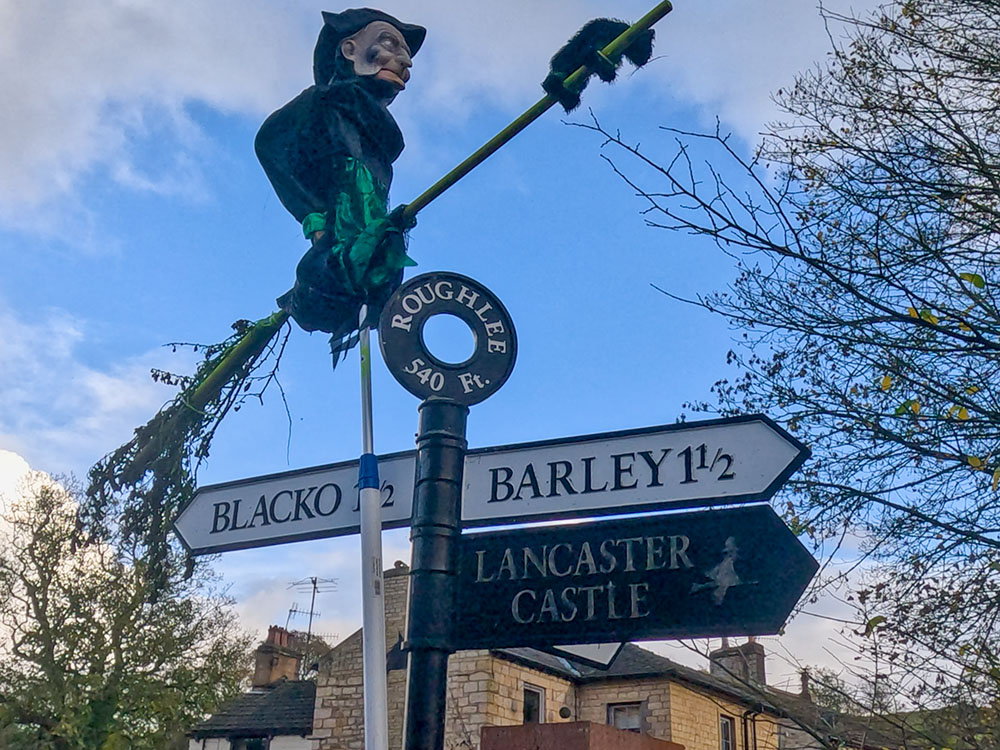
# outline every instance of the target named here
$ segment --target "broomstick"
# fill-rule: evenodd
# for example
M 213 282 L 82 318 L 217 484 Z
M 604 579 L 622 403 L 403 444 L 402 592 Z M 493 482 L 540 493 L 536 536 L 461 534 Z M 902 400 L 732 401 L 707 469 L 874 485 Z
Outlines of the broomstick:
M 124 495 L 121 529 L 129 538 L 146 548 L 154 568 L 164 566 L 167 553 L 164 535 L 176 515 L 195 493 L 194 469 L 207 454 L 216 428 L 229 409 L 238 409 L 258 371 L 275 347 L 272 341 L 287 322 L 290 314 L 281 310 L 253 323 L 242 321 L 234 326 L 236 333 L 221 344 L 205 348 L 205 358 L 192 378 L 182 379 L 156 372 L 153 377 L 183 384 L 184 388 L 145 425 L 136 430 L 131 440 L 99 461 L 90 471 L 86 505 L 81 508 L 79 523 L 91 536 L 103 536 L 108 530 L 106 515 L 115 498 Z M 652 26 L 673 9 L 669 0 L 664 0 L 638 21 L 617 33 L 626 24 L 602 19 L 589 23 L 553 59 L 552 71 L 543 85 L 547 94 L 403 209 L 401 225 L 410 227 L 418 213 L 557 103 L 569 111 L 579 103 L 579 97 L 593 73 L 610 82 L 624 55 L 638 65 L 645 64 L 651 54 Z M 574 61 L 573 48 L 585 43 L 587 34 L 601 33 L 597 25 L 618 34 L 599 51 L 584 58 L 584 64 L 570 63 L 573 72 L 564 76 L 567 61 Z M 649 47 L 637 61 L 634 46 Z

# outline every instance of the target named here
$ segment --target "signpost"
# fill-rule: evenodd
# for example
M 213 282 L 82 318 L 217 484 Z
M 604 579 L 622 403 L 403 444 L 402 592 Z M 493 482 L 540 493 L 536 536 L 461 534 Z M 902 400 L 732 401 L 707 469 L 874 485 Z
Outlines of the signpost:
M 153 423 L 175 432 L 141 429 L 117 478 L 161 473 L 218 423 L 190 420 L 189 411 L 223 414 L 253 373 L 253 364 L 290 315 L 307 330 L 335 331 L 335 358 L 357 330 L 361 350 L 363 450 L 360 460 L 201 488 L 177 517 L 173 529 L 193 555 L 361 533 L 363 554 L 365 747 L 384 750 L 387 742 L 381 528 L 411 526 L 412 554 L 407 641 L 408 673 L 404 734 L 405 750 L 442 750 L 448 658 L 455 649 L 530 646 L 555 650 L 599 667 L 608 667 L 626 640 L 777 632 L 818 566 L 768 506 L 754 505 L 712 511 L 466 535 L 463 528 L 766 501 L 807 458 L 808 450 L 765 416 L 752 416 L 666 426 L 467 451 L 466 430 L 469 407 L 493 395 L 511 377 L 518 344 L 512 318 L 495 294 L 471 278 L 448 272 L 425 273 L 397 287 L 378 319 L 382 355 L 391 374 L 421 402 L 417 450 L 375 458 L 372 420 L 369 300 L 380 300 L 396 285 L 402 261 L 393 235 L 409 227 L 419 211 L 559 101 L 569 112 L 592 74 L 611 80 L 623 55 L 639 66 L 651 57 L 652 26 L 672 9 L 664 0 L 634 25 L 596 18 L 558 52 L 544 85 L 548 94 L 423 194 L 383 219 L 385 196 L 364 186 L 392 172 L 398 129 L 383 107 L 366 107 L 373 122 L 355 123 L 356 98 L 327 93 L 351 79 L 373 77 L 401 88 L 426 31 L 369 8 L 327 14 L 315 55 L 317 83 L 269 118 L 257 136 L 256 149 L 277 194 L 314 242 L 279 313 L 259 322 Z M 476 351 L 464 362 L 446 363 L 427 349 L 422 330 L 428 320 L 443 313 L 461 318 L 472 330 Z M 329 117 L 336 113 L 337 128 L 304 127 L 300 123 Z M 345 327 L 343 311 L 361 304 L 357 328 Z M 358 177 L 326 185 L 327 178 L 349 168 Z M 374 49 L 388 35 L 396 52 Z M 173 442 L 185 449 L 161 452 L 160 445 Z M 363 153 L 359 133 L 370 136 Z M 598 39 L 611 28 L 613 39 Z
M 515 524 L 529 521 L 680 508 L 709 503 L 741 503 L 768 500 L 806 458 L 809 450 L 765 416 L 755 415 L 728 419 L 678 424 L 470 450 L 465 457 L 462 499 L 463 527 Z M 360 521 L 357 493 L 358 461 L 349 462 L 203 487 L 175 522 L 177 533 L 194 555 L 358 533 Z M 379 456 L 383 526 L 390 529 L 409 525 L 412 511 L 414 451 Z
M 512 373 L 518 347 L 513 323 L 503 304 L 489 289 L 470 278 L 451 273 L 433 273 L 415 277 L 400 287 L 387 302 L 380 317 L 382 354 L 391 373 L 408 391 L 421 398 L 411 528 L 412 549 L 406 649 L 408 653 L 407 688 L 405 703 L 404 740 L 405 750 L 440 750 L 444 745 L 448 658 L 455 649 L 452 639 L 456 579 L 454 565 L 462 532 L 461 503 L 467 442 L 466 431 L 469 406 L 481 402 L 500 388 Z M 426 347 L 422 330 L 428 319 L 438 314 L 453 314 L 469 324 L 475 339 L 474 353 L 463 363 L 449 363 L 434 356 Z
M 385 528 L 411 526 L 412 553 L 407 641 L 408 679 L 404 733 L 406 750 L 439 750 L 443 745 L 448 657 L 454 650 L 532 646 L 606 669 L 627 640 L 768 634 L 778 632 L 819 566 L 768 505 L 763 505 L 807 458 L 809 450 L 765 416 L 755 415 L 468 450 L 465 437 L 469 407 L 492 395 L 511 375 L 518 347 L 513 322 L 501 302 L 489 290 L 466 276 L 437 272 L 416 277 L 400 287 L 384 307 L 380 321 L 382 355 L 396 380 L 421 400 L 417 450 L 377 458 L 379 474 L 360 472 Z M 202 488 L 178 517 L 174 528 L 193 555 L 357 533 L 362 524 L 358 460 Z M 421 329 L 437 314 L 453 314 L 468 323 L 477 344 L 473 356 L 461 363 L 446 363 L 427 350 Z M 626 514 L 631 516 L 608 521 L 463 534 L 465 528 Z M 714 505 L 727 508 L 636 517 L 637 513 Z M 381 649 L 366 661 L 366 674 L 381 667 Z
M 818 564 L 768 505 L 755 505 L 728 509 L 463 535 L 461 547 L 453 644 L 459 649 L 533 646 L 545 648 L 557 644 L 743 635 L 777 634 L 818 568 Z

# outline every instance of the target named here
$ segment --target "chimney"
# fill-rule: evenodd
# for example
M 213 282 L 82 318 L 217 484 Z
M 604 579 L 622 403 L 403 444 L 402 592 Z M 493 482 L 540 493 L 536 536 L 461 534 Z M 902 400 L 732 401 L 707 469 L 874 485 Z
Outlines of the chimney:
M 710 668 L 710 673 L 714 676 L 762 685 L 766 685 L 765 656 L 763 646 L 751 638 L 747 643 L 734 647 L 730 647 L 724 642 L 723 647 L 714 651 L 709 654 Z
M 254 688 L 266 687 L 283 678 L 291 680 L 297 680 L 302 657 L 301 653 L 290 648 L 290 634 L 282 627 L 270 625 L 266 641 L 257 648 L 254 674 L 252 684 Z
M 800 673 L 800 696 L 811 702 L 812 698 L 810 688 L 810 677 L 808 669 L 803 669 Z

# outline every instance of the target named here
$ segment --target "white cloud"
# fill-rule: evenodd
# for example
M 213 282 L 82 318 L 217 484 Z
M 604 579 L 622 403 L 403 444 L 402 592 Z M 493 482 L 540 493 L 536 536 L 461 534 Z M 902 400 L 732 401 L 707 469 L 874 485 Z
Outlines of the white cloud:
M 672 100 L 690 103 L 710 118 L 719 115 L 725 126 L 733 128 L 750 143 L 755 142 L 764 125 L 779 116 L 770 96 L 783 87 L 787 89 L 796 72 L 806 70 L 825 60 L 829 45 L 829 37 L 818 11 L 818 3 L 799 0 L 774 0 L 756 3 L 734 3 L 729 0 L 702 0 L 698 2 L 676 3 L 675 11 L 658 27 L 658 53 L 667 57 L 652 66 Z M 882 0 L 828 0 L 825 4 L 830 10 L 863 15 L 880 4 Z M 835 39 L 842 31 L 831 29 Z
M 0 161 L 5 165 L 0 180 L 0 208 L 8 220 L 51 201 L 71 195 L 81 176 L 99 168 L 133 188 L 155 188 L 159 183 L 129 160 L 130 145 L 161 128 L 172 137 L 163 145 L 184 150 L 192 146 L 193 131 L 183 105 L 198 100 L 225 112 L 262 112 L 302 64 L 291 52 L 305 43 L 294 24 L 287 23 L 288 11 L 274 3 L 200 2 L 185 0 L 163 3 L 146 0 L 85 0 L 68 4 L 51 0 L 37 0 L 31 3 L 4 3 L 0 9 L 0 95 L 6 103 L 0 112 Z
M 198 164 L 209 148 L 188 110 L 192 103 L 260 119 L 310 83 L 311 52 L 320 21 L 316 7 L 263 0 L 175 0 L 167 4 L 155 0 L 39 0 L 0 5 L 0 159 L 0 220 L 10 227 L 37 230 L 36 214 L 54 205 L 86 216 L 88 206 L 73 195 L 82 178 L 92 174 L 131 189 L 198 197 Z M 385 0 L 384 9 L 429 27 L 428 41 L 417 60 L 415 95 L 399 101 L 397 108 L 406 125 L 411 146 L 431 141 L 442 120 L 459 118 L 487 105 L 514 114 L 535 101 L 550 56 L 587 18 L 609 10 L 600 2 L 550 3 L 514 0 L 501 3 L 469 3 L 462 0 Z M 767 95 L 824 54 L 827 42 L 814 5 L 797 0 L 738 3 L 723 0 L 681 3 L 657 28 L 659 58 L 635 80 L 710 114 L 719 113 L 750 140 L 775 113 Z M 154 141 L 163 156 L 155 171 L 133 158 L 137 145 Z M 644 13 L 648 2 L 621 0 L 614 11 L 632 19 Z M 598 103 L 606 96 L 593 84 L 587 102 Z M 837 9 L 847 8 L 847 0 L 831 0 Z
M 20 485 L 27 477 L 30 471 L 30 466 L 21 456 L 13 452 L 5 450 L 0 450 L 0 513 L 5 512 L 15 497 Z
M 54 309 L 29 322 L 0 307 L 0 327 L 5 333 L 0 339 L 0 402 L 5 406 L 0 412 L 0 448 L 20 454 L 32 465 L 53 473 L 81 472 L 102 455 L 128 439 L 134 427 L 148 419 L 171 394 L 167 389 L 154 383 L 149 376 L 150 367 L 167 365 L 167 354 L 160 350 L 102 369 L 89 366 L 80 360 L 80 351 L 86 342 L 86 329 L 80 321 Z M 174 359 L 168 366 L 183 367 L 187 362 L 180 365 Z

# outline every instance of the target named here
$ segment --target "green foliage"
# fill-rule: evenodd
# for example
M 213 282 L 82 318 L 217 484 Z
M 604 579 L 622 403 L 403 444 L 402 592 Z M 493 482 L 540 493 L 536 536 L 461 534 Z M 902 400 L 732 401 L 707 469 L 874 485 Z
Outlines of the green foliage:
M 895 709 L 891 695 L 886 695 L 886 685 L 881 682 L 859 682 L 855 676 L 845 671 L 841 672 L 825 667 L 808 667 L 810 698 L 819 708 L 840 715 L 859 717 L 868 717 L 876 713 L 891 713 Z
M 9 636 L 0 659 L 0 735 L 3 747 L 66 750 L 162 749 L 208 712 L 238 691 L 249 665 L 249 639 L 239 632 L 230 601 L 213 590 L 211 578 L 202 569 L 186 580 L 176 574 L 153 583 L 149 564 L 113 538 L 88 542 L 79 532 L 77 521 L 80 493 L 36 474 L 3 515 L 4 529 L 0 552 L 0 624 Z M 155 585 L 159 595 L 149 596 Z
M 208 455 L 217 426 L 230 410 L 237 411 L 248 398 L 259 398 L 274 379 L 287 336 L 280 342 L 273 341 L 287 321 L 287 314 L 279 312 L 256 322 L 241 320 L 232 325 L 234 333 L 218 345 L 176 344 L 171 347 L 187 346 L 204 356 L 193 377 L 152 370 L 154 381 L 181 387 L 181 392 L 144 425 L 135 430 L 133 438 L 97 462 L 89 471 L 89 483 L 78 516 L 81 525 L 92 538 L 107 538 L 113 534 L 149 564 L 150 596 L 158 596 L 157 581 L 165 581 L 173 574 L 168 536 L 174 518 L 195 493 L 197 465 Z

